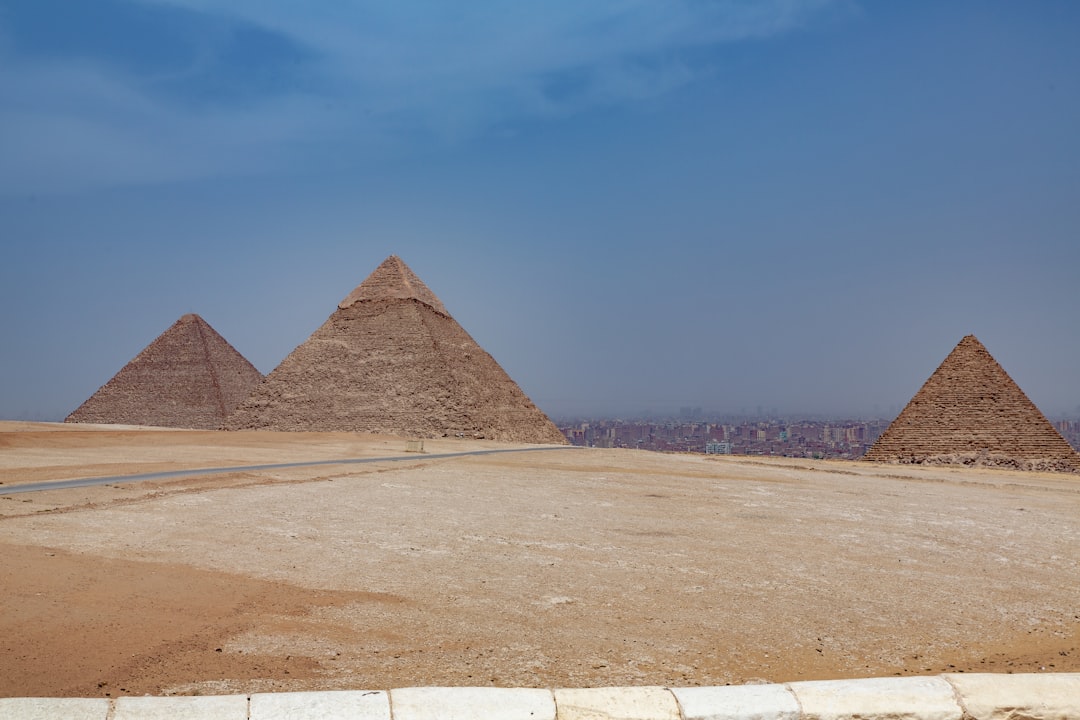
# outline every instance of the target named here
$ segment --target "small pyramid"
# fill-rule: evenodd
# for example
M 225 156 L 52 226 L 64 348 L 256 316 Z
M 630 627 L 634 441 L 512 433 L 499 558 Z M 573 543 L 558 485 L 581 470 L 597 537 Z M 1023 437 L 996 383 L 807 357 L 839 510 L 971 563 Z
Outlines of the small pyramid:
M 390 256 L 341 302 L 325 323 L 281 362 L 223 424 L 225 430 L 260 429 L 294 431 L 348 431 L 392 434 L 416 437 L 480 437 L 504 441 L 565 444 L 565 438 L 544 413 L 537 408 L 491 356 L 451 317 L 441 302 L 399 257 Z
M 1080 456 L 1057 431 L 976 338 L 970 335 L 964 337 L 864 456 L 864 460 L 899 463 L 956 464 L 1007 467 L 1018 469 L 1080 472 Z
M 261 373 L 197 314 L 186 314 L 153 341 L 68 417 L 65 422 L 124 424 L 197 429 L 216 429 L 262 378 Z

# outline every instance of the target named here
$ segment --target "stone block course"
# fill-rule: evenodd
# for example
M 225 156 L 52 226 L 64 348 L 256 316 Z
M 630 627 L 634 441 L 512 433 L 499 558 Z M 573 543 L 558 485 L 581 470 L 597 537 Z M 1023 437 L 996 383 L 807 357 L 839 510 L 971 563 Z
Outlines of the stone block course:
M 1080 673 L 1060 674 L 951 674 L 944 677 L 955 688 L 967 714 L 973 720 L 1077 720 L 1080 716 Z
M 106 699 L 72 698 L 0 698 L 0 720 L 108 720 L 110 701 Z
M 482 718 L 489 720 L 556 720 L 555 703 L 551 691 L 535 689 L 518 689 L 475 687 L 449 687 L 445 688 L 408 688 L 392 690 L 390 694 L 394 720 L 478 720 Z
M 246 695 L 224 695 L 220 696 L 173 696 L 163 697 L 141 696 L 124 696 L 116 699 L 113 713 L 108 720 L 248 720 L 248 710 L 249 700 Z
M 672 692 L 678 701 L 685 720 L 800 720 L 800 708 L 795 696 L 787 687 L 776 684 L 708 687 L 672 688 Z
M 249 720 L 391 720 L 389 694 L 384 691 L 324 691 L 314 692 L 261 693 L 252 695 L 250 699 Z
M 419 687 L 380 691 L 325 691 L 216 696 L 121 697 L 114 700 L 69 698 L 0 698 L 0 720 L 266 720 L 318 718 L 322 720 L 1080 720 L 1080 673 L 1042 674 L 955 674 L 925 677 L 901 677 L 697 688 L 617 687 L 544 690 L 540 689 L 479 687 Z
M 565 689 L 555 691 L 555 700 L 558 711 L 558 720 L 680 720 L 680 710 L 675 697 L 669 689 L 657 687 L 612 687 L 606 688 Z
M 803 720 L 846 720 L 852 718 L 863 720 L 962 720 L 963 713 L 951 685 L 941 677 L 898 677 L 854 680 L 796 682 L 788 685 L 800 704 Z

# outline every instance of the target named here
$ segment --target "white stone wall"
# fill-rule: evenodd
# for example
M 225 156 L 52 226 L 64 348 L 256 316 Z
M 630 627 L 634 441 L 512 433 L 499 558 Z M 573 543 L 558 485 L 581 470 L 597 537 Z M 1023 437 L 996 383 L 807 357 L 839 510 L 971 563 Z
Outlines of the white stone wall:
M 113 699 L 45 698 L 0 698 L 0 720 L 308 720 L 596 720 L 1080 720 L 1080 673 L 1054 674 L 952 674 L 936 676 L 800 682 L 782 684 L 680 688 L 644 687 L 561 689 L 554 690 L 450 687 L 405 688 L 386 691 L 341 691 L 213 696 L 125 697 Z

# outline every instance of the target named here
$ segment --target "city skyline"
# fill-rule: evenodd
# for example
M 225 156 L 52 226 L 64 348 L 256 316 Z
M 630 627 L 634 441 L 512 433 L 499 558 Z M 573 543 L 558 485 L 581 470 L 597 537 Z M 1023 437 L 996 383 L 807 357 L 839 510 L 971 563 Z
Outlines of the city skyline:
M 638 449 L 651 451 L 796 457 L 819 459 L 860 459 L 892 423 L 892 419 L 823 419 L 770 417 L 772 418 L 680 419 L 627 420 L 604 418 L 557 420 L 560 430 L 571 444 L 589 447 Z M 1051 423 L 1054 429 L 1075 450 L 1080 452 L 1080 418 L 1058 420 Z
M 1080 416 L 1080 241 L 1080 43 L 1080 6 L 1070 2 L 810 0 L 547 3 L 533 7 L 482 0 L 462 7 L 412 0 L 390 5 L 362 0 L 319 9 L 276 0 L 101 0 L 92 4 L 0 0 L 0 334 L 0 418 L 60 420 L 180 317 L 197 312 L 265 375 L 328 318 L 342 298 L 388 255 L 399 254 L 540 409 L 555 417 L 677 411 L 681 406 L 845 417 L 898 412 L 963 336 L 974 333 L 1047 417 Z

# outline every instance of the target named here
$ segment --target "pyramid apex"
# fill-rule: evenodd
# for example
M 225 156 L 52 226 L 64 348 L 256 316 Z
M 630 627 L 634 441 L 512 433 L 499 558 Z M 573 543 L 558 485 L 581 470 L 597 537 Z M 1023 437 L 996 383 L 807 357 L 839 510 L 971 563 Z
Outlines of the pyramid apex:
M 358 286 L 339 303 L 338 307 L 344 309 L 363 301 L 395 299 L 410 299 L 418 301 L 445 315 L 449 314 L 439 299 L 397 255 L 390 255 Z
M 974 334 L 967 334 L 957 344 L 953 351 L 963 348 L 981 348 L 985 350 L 985 346 L 978 339 Z

